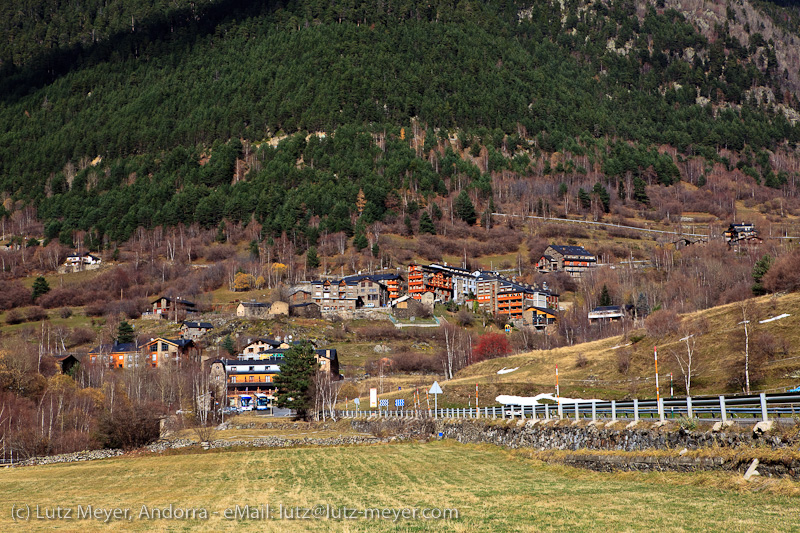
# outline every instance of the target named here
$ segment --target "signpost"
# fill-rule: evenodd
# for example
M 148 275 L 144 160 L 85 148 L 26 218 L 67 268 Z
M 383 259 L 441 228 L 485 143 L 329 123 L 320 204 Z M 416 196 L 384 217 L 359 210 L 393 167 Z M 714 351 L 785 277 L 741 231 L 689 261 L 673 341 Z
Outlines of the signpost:
M 657 350 L 657 346 L 654 346 L 655 373 L 656 396 L 656 399 L 658 403 L 660 397 L 659 388 L 658 364 Z
M 443 392 L 440 386 L 436 380 L 428 392 L 434 395 L 435 401 L 435 405 L 434 414 L 435 418 L 437 417 L 438 403 L 438 395 Z
M 395 399 L 395 403 L 396 411 L 400 411 L 400 408 L 404 407 L 404 399 Z
M 360 405 L 360 398 L 356 397 L 355 399 L 354 397 L 354 402 L 357 413 L 358 412 Z
M 370 408 L 375 408 L 378 406 L 377 395 L 377 389 L 375 388 L 370 388 Z

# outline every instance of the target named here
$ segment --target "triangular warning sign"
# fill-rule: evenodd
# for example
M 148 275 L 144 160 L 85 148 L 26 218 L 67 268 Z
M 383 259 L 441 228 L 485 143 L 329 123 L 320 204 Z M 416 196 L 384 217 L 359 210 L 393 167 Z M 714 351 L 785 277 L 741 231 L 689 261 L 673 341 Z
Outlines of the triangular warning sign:
M 437 380 L 432 386 L 429 391 L 429 394 L 442 394 L 443 392 Z

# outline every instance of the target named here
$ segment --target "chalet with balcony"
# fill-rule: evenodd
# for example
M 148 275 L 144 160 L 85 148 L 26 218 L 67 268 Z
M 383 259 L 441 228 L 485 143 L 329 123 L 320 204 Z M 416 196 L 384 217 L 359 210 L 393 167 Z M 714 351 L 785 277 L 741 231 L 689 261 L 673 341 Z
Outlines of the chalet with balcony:
M 311 301 L 319 306 L 322 314 L 344 311 L 354 311 L 362 307 L 371 308 L 386 307 L 390 301 L 392 294 L 398 294 L 402 286 L 402 278 L 395 274 L 350 275 L 337 281 L 333 280 L 315 281 L 311 282 Z
M 730 246 L 741 244 L 757 244 L 762 242 L 762 240 L 759 236 L 754 224 L 750 223 L 732 223 L 727 230 L 725 230 L 723 234 L 726 241 Z
M 253 355 L 256 356 L 260 354 L 269 352 L 271 350 L 285 350 L 291 347 L 290 342 L 275 339 L 265 338 L 257 338 L 249 341 L 242 351 L 240 357 Z
M 556 311 L 551 308 L 544 308 L 530 305 L 532 306 L 527 306 L 523 313 L 523 324 L 534 327 L 536 329 L 543 329 L 557 321 L 558 317 L 557 311 Z
M 181 334 L 182 338 L 187 339 L 198 340 L 212 329 L 213 329 L 213 325 L 209 322 L 200 322 L 184 321 L 181 326 Z
M 541 273 L 560 272 L 565 272 L 575 278 L 581 279 L 583 273 L 597 265 L 597 258 L 581 246 L 563 245 L 549 245 L 536 265 Z
M 520 283 L 491 272 L 482 272 L 478 278 L 476 298 L 479 307 L 483 312 L 497 316 L 505 316 L 511 319 L 524 319 L 525 310 L 532 307 L 536 307 L 553 311 L 557 309 L 559 295 L 551 292 L 546 289 Z
M 79 268 L 81 267 L 98 265 L 103 262 L 100 258 L 89 253 L 85 252 L 86 253 L 79 253 L 68 255 L 65 261 L 64 266 L 68 267 Z
M 152 308 L 152 313 L 163 318 L 174 319 L 177 317 L 183 317 L 190 313 L 198 312 L 196 304 L 185 299 L 163 296 L 151 302 Z
M 625 311 L 623 306 L 597 306 L 588 313 L 588 318 L 590 322 L 602 322 L 604 321 L 609 322 L 622 320 L 625 316 Z
M 476 293 L 478 279 L 481 273 L 480 271 L 473 271 L 444 264 L 417 265 L 412 263 L 408 268 L 408 295 L 417 300 L 421 299 L 423 293 L 430 291 L 435 294 L 435 299 L 445 302 L 453 300 L 459 303 L 465 302 L 470 296 Z
M 113 369 L 121 369 L 134 367 L 139 365 L 140 361 L 140 347 L 136 342 L 126 343 L 103 344 L 89 351 L 88 356 L 90 362 L 104 364 Z
M 147 366 L 154 368 L 159 368 L 169 364 L 173 364 L 180 365 L 182 362 L 190 360 L 199 360 L 200 354 L 200 348 L 190 339 L 168 339 L 159 337 L 152 339 L 142 347 L 143 363 Z

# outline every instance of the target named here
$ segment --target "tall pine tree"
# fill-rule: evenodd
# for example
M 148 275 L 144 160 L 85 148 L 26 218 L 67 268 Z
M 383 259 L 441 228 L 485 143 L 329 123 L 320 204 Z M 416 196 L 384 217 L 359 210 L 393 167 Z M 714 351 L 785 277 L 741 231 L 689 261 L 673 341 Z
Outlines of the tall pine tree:
M 457 197 L 454 203 L 454 208 L 456 215 L 470 225 L 474 225 L 477 219 L 477 217 L 473 203 L 472 203 L 466 190 L 464 188 Z
M 276 403 L 277 407 L 293 409 L 299 418 L 307 418 L 313 406 L 313 380 L 317 367 L 314 352 L 310 344 L 304 343 L 290 347 L 284 355 L 284 361 L 280 373 L 276 375 L 274 381 L 277 388 L 277 399 Z

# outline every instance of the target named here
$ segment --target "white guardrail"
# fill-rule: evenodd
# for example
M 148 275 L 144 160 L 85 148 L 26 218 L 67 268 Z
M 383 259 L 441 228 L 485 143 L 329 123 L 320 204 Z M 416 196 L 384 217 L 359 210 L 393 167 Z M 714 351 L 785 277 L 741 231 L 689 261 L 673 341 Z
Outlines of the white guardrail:
M 762 393 L 757 395 L 739 396 L 689 397 L 679 398 L 620 401 L 578 400 L 570 399 L 568 403 L 547 403 L 539 405 L 511 405 L 476 408 L 415 409 L 343 410 L 337 411 L 338 416 L 344 418 L 390 417 L 411 418 L 501 418 L 542 419 L 608 420 L 612 421 L 621 420 L 637 421 L 644 418 L 663 421 L 669 418 L 696 418 L 707 421 L 743 422 L 778 420 L 790 420 L 800 415 L 800 393 L 786 393 L 768 394 Z

